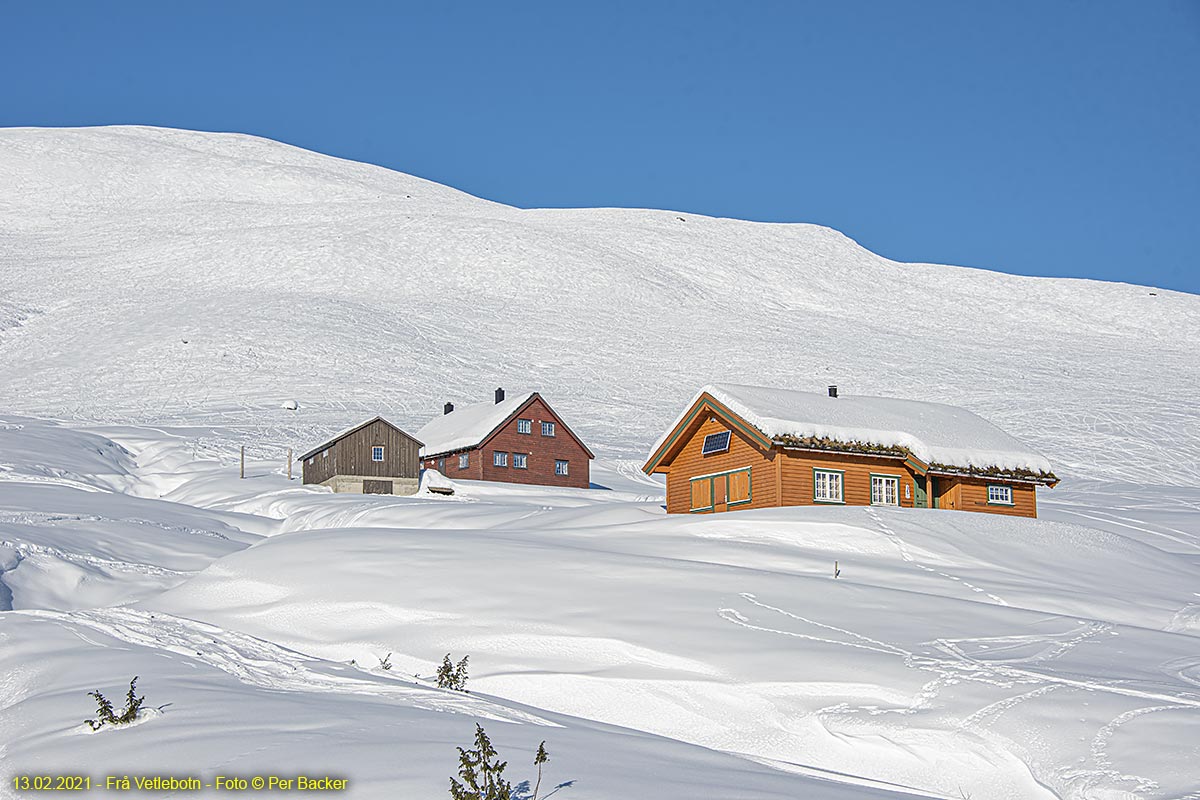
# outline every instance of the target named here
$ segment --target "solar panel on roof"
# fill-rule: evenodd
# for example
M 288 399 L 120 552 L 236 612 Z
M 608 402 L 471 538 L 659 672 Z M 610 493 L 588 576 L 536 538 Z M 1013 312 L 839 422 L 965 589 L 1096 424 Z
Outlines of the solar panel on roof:
M 706 435 L 702 450 L 702 455 L 706 455 L 725 451 L 729 449 L 731 432 L 727 430 L 718 433 L 714 433 Z

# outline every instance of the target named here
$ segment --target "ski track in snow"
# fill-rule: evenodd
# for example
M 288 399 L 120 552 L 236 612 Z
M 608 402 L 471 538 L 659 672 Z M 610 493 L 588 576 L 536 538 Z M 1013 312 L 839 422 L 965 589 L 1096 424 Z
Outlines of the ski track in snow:
M 755 624 L 735 609 L 725 608 L 717 610 L 720 617 L 732 623 L 756 631 L 799 638 L 841 646 L 864 649 L 900 657 L 908 667 L 937 672 L 934 684 L 941 685 L 966 680 L 976 681 L 1004 688 L 1025 684 L 1075 688 L 1170 703 L 1178 707 L 1200 708 L 1200 698 L 1166 694 L 1037 671 L 1017 664 L 1033 665 L 1053 661 L 1091 638 L 1109 631 L 1112 626 L 1101 622 L 1086 623 L 1063 639 L 1050 636 L 973 637 L 968 639 L 937 639 L 930 643 L 952 658 L 938 659 L 914 653 L 901 647 L 811 619 L 760 601 L 752 594 L 742 592 L 741 597 L 754 606 L 827 631 L 842 634 L 845 638 L 832 638 Z M 980 660 L 970 657 L 958 646 L 966 642 L 1009 643 L 1043 643 L 1048 649 L 1032 656 L 1001 662 Z M 985 716 L 993 715 L 992 704 L 966 718 L 963 724 L 986 711 Z M 925 707 L 929 698 L 924 690 L 921 700 L 912 704 L 912 708 Z M 1018 695 L 1028 700 L 1029 690 Z
M 245 684 L 269 690 L 367 695 L 426 710 L 473 715 L 494 720 L 552 726 L 556 724 L 538 716 L 505 707 L 474 695 L 439 689 L 363 673 L 353 667 L 316 659 L 255 637 L 167 614 L 124 608 L 111 608 L 64 612 L 29 610 L 10 612 L 49 619 L 80 635 L 80 628 L 109 636 L 128 643 L 186 657 L 219 669 Z
M 7 547 L 19 554 L 23 558 L 34 556 L 42 556 L 57 559 L 68 563 L 101 569 L 110 572 L 127 572 L 158 576 L 171 577 L 194 575 L 197 571 L 174 570 L 150 564 L 106 559 L 96 556 L 83 553 L 65 551 L 57 548 L 0 538 L 0 547 Z
M 1061 771 L 1058 776 L 1072 787 L 1072 798 L 1108 797 L 1117 785 L 1133 784 L 1127 797 L 1139 798 L 1159 787 L 1157 780 L 1117 770 L 1108 752 L 1108 744 L 1118 729 L 1132 720 L 1151 713 L 1177 711 L 1200 713 L 1200 696 L 1172 695 L 1103 682 L 1079 679 L 1036 670 L 1032 666 L 1047 665 L 1091 639 L 1109 632 L 1113 626 L 1102 622 L 1083 622 L 1074 630 L 1058 636 L 1021 635 L 934 640 L 931 644 L 952 658 L 936 659 L 913 653 L 899 646 L 821 622 L 760 601 L 751 593 L 740 594 L 752 606 L 842 636 L 837 639 L 752 623 L 745 615 L 732 608 L 718 609 L 719 617 L 745 628 L 764 633 L 801 638 L 900 657 L 908 668 L 935 672 L 937 677 L 923 686 L 906 707 L 886 707 L 840 703 L 817 710 L 818 716 L 913 714 L 932 707 L 941 692 L 963 681 L 975 681 L 1007 690 L 1018 686 L 1031 687 L 991 703 L 958 720 L 957 728 L 987 737 L 996 719 L 1023 703 L 1066 689 L 1105 693 L 1138 699 L 1158 701 L 1158 705 L 1138 708 L 1121 713 L 1097 731 L 1089 748 L 1092 768 L 1071 767 Z M 998 662 L 974 659 L 961 649 L 962 643 L 987 644 L 991 653 L 1002 652 L 1006 645 L 1044 644 L 1045 648 L 1033 654 Z M 1194 669 L 1200 675 L 1200 660 L 1188 660 L 1167 666 L 1166 671 L 1198 686 L 1200 680 L 1185 674 Z M 1194 800 L 1200 793 L 1189 793 L 1178 800 Z
M 1005 606 L 1010 605 L 1001 598 L 961 578 L 922 564 L 916 561 L 909 551 L 902 539 L 880 516 L 875 508 L 868 506 L 865 511 L 876 523 L 881 531 L 894 543 L 904 561 L 911 563 L 919 569 L 932 573 L 951 581 L 958 583 L 976 593 L 981 593 L 995 604 Z

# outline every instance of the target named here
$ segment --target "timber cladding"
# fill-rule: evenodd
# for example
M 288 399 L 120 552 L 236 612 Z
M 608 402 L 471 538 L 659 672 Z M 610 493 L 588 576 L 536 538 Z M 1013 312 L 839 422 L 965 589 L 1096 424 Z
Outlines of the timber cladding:
M 419 442 L 380 419 L 369 425 L 350 434 L 337 443 L 337 469 L 339 474 L 386 477 L 419 478 Z M 375 447 L 384 447 L 381 461 L 374 460 L 373 453 Z
M 338 475 L 348 475 L 375 478 L 394 478 L 419 479 L 419 454 L 420 442 L 381 418 L 377 418 L 303 455 L 303 483 L 322 483 Z
M 888 505 L 907 508 L 932 507 L 1036 518 L 1036 489 L 1032 483 L 970 476 L 926 474 L 927 466 L 909 457 L 790 447 L 771 440 L 713 399 L 704 394 L 678 423 L 644 468 L 648 473 L 666 473 L 667 513 L 708 513 L 777 506 L 820 505 Z M 713 436 L 710 452 L 705 453 L 705 440 Z
M 718 511 L 733 509 L 769 507 L 778 505 L 773 454 L 714 414 L 704 414 L 693 420 L 686 434 L 687 440 L 672 462 L 667 477 L 667 513 L 687 513 L 692 510 L 693 491 L 700 502 L 711 489 L 711 501 L 695 507 Z M 706 435 L 720 433 L 731 430 L 729 446 L 725 451 L 703 455 L 703 445 Z M 736 470 L 738 474 L 733 480 L 736 493 L 747 468 L 749 472 L 749 500 L 741 503 L 741 493 L 730 494 L 730 477 Z
M 1013 516 L 1037 517 L 1035 486 L 1028 484 L 1012 484 L 1001 481 L 991 481 L 975 478 L 956 478 L 948 480 L 941 478 L 939 484 L 944 480 L 952 485 L 952 505 L 943 507 Z M 1008 486 L 1011 493 L 1012 504 L 998 503 L 989 501 L 988 486 Z
M 303 461 L 302 474 L 302 482 L 306 484 L 313 483 L 321 483 L 333 477 L 336 473 L 335 466 L 336 462 L 335 445 L 332 444 L 314 453 Z
M 900 459 L 890 459 L 867 456 L 788 450 L 782 451 L 783 498 L 782 505 L 839 504 L 816 500 L 815 473 L 820 470 L 842 475 L 842 505 L 872 505 L 872 478 L 894 478 L 897 482 L 897 506 L 914 507 L 914 483 L 915 477 Z

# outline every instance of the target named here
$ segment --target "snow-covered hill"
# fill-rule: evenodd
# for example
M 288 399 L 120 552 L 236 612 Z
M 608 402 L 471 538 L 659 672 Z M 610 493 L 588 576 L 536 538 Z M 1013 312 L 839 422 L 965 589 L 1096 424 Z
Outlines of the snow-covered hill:
M 565 798 L 655 797 L 682 800 L 756 800 L 929 797 L 989 800 L 1180 800 L 1200 793 L 1200 606 L 1196 491 L 1142 489 L 1140 501 L 1066 490 L 1039 521 L 952 512 L 893 509 L 775 509 L 703 518 L 664 516 L 659 494 L 598 464 L 597 475 L 613 492 L 462 483 L 453 498 L 336 495 L 288 482 L 278 463 L 251 461 L 244 481 L 231 458 L 195 450 L 199 430 L 108 427 L 87 431 L 9 416 L 0 428 L 0 796 L 8 799 L 10 774 L 123 769 L 131 757 L 169 775 L 326 771 L 352 778 L 351 797 L 439 796 L 476 721 L 485 724 L 520 777 L 538 741 L 548 739 Z M 96 686 L 118 695 L 135 673 L 156 714 L 134 729 L 90 735 L 81 724 Z M 445 652 L 471 655 L 471 696 L 433 689 L 432 670 Z
M 1200 297 L 1129 285 L 1016 277 L 967 268 L 893 263 L 820 226 L 755 224 L 659 210 L 515 210 L 402 174 L 244 136 L 129 127 L 76 130 L 0 130 L 0 798 L 15 797 L 12 774 L 342 774 L 353 798 L 442 797 L 460 746 L 484 723 L 520 781 L 540 740 L 548 740 L 556 799 L 757 800 L 928 797 L 985 800 L 1196 800 L 1200 783 Z M 893 396 L 966 405 L 1042 452 L 1064 483 L 1040 494 L 1040 521 L 931 510 L 856 508 L 769 509 L 701 518 L 663 514 L 661 484 L 639 473 L 640 459 L 700 385 L 715 381 Z M 591 475 L 609 492 L 461 483 L 454 497 L 337 496 L 287 480 L 283 454 L 378 412 L 413 431 L 450 402 L 484 399 L 497 386 L 541 391 L 600 455 Z M 83 725 L 96 687 L 119 698 L 134 673 L 152 711 L 138 726 L 93 734 Z M 471 695 L 436 689 L 429 678 L 444 653 L 471 654 Z M 250 444 L 246 480 L 237 478 L 239 443 Z
M 0 407 L 70 418 L 156 422 L 222 422 L 300 444 L 380 411 L 412 430 L 438 413 L 443 401 L 479 400 L 497 386 L 541 390 L 602 455 L 642 455 L 697 387 L 712 380 L 815 390 L 834 382 L 847 394 L 879 394 L 965 405 L 1050 456 L 1059 474 L 1185 485 L 1200 483 L 1200 357 L 1200 297 L 1123 284 L 1025 278 L 972 269 L 890 262 L 826 227 L 762 224 L 663 211 L 615 210 L 521 210 L 475 198 L 424 180 L 243 135 L 116 127 L 87 129 L 7 129 L 0 135 Z M 279 410 L 282 400 L 301 402 L 298 415 Z

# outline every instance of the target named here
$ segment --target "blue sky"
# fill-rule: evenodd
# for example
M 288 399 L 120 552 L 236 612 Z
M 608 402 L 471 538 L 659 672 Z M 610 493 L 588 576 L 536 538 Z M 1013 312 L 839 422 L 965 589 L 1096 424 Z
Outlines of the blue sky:
M 246 132 L 419 175 L 516 206 L 634 206 L 772 221 L 828 224 L 890 259 L 970 265 L 1024 274 L 1094 277 L 1200 292 L 1200 2 L 1051 2 L 705 2 L 309 2 L 0 2 L 0 126 L 138 124 Z

